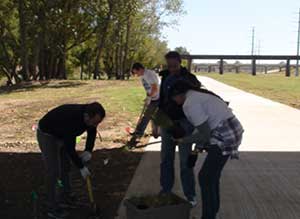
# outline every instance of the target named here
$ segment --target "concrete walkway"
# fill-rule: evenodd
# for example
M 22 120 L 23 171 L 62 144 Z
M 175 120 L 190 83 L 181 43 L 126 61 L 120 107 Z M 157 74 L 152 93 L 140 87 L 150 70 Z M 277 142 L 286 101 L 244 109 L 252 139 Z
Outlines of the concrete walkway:
M 226 219 L 300 219 L 300 111 L 282 104 L 251 94 L 229 86 L 206 77 L 199 77 L 202 83 L 209 89 L 217 93 L 226 100 L 230 101 L 230 105 L 246 130 L 243 143 L 240 148 L 241 152 L 240 160 L 229 161 L 226 166 L 222 178 L 221 194 L 222 204 L 219 218 Z M 160 144 L 148 146 L 146 151 L 136 172 L 131 184 L 128 189 L 126 197 L 141 194 L 154 194 L 160 191 L 159 181 L 160 149 Z M 183 196 L 179 176 L 179 163 L 177 155 L 176 162 L 176 180 L 174 191 L 178 195 Z M 201 212 L 201 203 L 192 211 L 192 218 L 200 218 Z M 125 210 L 121 203 L 117 218 L 126 219 Z M 205 155 L 199 157 L 196 165 L 195 172 L 198 172 L 205 157 Z M 199 202 L 201 202 L 200 191 L 197 183 L 197 193 Z

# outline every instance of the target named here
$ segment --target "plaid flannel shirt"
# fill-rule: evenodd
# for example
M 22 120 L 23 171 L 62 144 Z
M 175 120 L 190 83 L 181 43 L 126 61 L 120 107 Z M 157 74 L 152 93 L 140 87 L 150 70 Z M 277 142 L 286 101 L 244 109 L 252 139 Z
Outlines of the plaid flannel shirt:
M 241 124 L 237 118 L 233 117 L 229 119 L 222 122 L 213 130 L 211 135 L 210 144 L 219 146 L 221 150 L 223 155 L 230 155 L 232 160 L 233 159 L 238 159 L 238 147 L 240 146 L 242 139 L 242 137 L 244 130 Z

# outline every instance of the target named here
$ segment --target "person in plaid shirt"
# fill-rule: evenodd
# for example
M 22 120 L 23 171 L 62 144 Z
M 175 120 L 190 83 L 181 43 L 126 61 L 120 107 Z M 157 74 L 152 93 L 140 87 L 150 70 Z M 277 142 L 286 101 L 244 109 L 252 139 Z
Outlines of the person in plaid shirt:
M 202 219 L 215 219 L 220 207 L 220 181 L 221 173 L 229 157 L 238 159 L 238 148 L 241 143 L 244 130 L 241 124 L 232 112 L 227 103 L 222 98 L 210 91 L 200 88 L 196 88 L 183 81 L 179 81 L 173 85 L 170 92 L 173 99 L 178 105 L 182 106 L 183 111 L 187 119 L 194 127 L 193 133 L 179 138 L 174 137 L 178 144 L 189 143 L 196 143 L 196 151 L 201 151 L 206 150 L 208 154 L 200 171 L 198 176 L 201 189 L 202 199 Z M 197 153 L 194 152 L 190 157 L 189 164 L 194 166 L 197 159 Z

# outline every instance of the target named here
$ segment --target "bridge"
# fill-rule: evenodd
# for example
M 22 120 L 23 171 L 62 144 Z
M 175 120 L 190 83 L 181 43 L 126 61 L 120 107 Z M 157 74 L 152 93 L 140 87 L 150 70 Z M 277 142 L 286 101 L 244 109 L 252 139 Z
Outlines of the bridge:
M 192 65 L 192 61 L 195 60 L 220 60 L 219 65 L 219 73 L 222 74 L 224 73 L 224 60 L 251 60 L 252 62 L 252 75 L 256 76 L 257 70 L 257 60 L 285 60 L 286 62 L 286 67 L 285 65 L 286 72 L 285 76 L 290 77 L 291 73 L 290 68 L 291 70 L 291 63 L 290 65 L 291 60 L 300 60 L 300 56 L 280 55 L 182 55 L 182 59 L 187 60 L 188 62 L 188 67 L 189 71 L 191 71 Z

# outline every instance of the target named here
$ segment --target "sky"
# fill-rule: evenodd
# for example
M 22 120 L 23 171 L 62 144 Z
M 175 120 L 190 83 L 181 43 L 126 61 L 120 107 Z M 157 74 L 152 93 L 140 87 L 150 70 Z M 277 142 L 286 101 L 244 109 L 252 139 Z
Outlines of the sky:
M 268 55 L 296 55 L 298 22 L 299 16 L 300 0 L 184 0 L 184 5 L 186 14 L 180 18 L 177 27 L 165 28 L 163 31 L 164 38 L 168 41 L 169 48 L 173 49 L 178 46 L 185 46 L 191 54 L 219 54 L 236 55 L 251 54 L 252 27 L 255 27 L 255 54 Z

